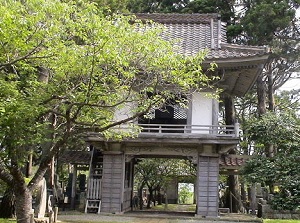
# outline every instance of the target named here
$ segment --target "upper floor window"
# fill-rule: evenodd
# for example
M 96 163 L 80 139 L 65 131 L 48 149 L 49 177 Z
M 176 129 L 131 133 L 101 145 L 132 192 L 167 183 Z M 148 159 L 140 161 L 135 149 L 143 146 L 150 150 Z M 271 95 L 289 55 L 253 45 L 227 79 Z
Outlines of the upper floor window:
M 187 108 L 181 105 L 174 100 L 171 100 L 165 107 L 158 109 L 152 109 L 148 114 L 143 117 L 140 118 L 139 121 L 140 124 L 187 124 Z

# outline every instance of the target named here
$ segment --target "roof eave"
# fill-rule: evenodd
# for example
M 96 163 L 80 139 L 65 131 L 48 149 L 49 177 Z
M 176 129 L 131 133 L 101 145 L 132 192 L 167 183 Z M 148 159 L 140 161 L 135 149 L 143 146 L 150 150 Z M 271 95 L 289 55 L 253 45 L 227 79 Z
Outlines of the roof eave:
M 225 74 L 223 78 L 222 83 L 220 86 L 226 93 L 239 97 L 243 97 L 254 85 L 258 76 L 262 71 L 270 55 L 266 54 L 264 55 L 260 55 L 244 57 L 237 58 L 215 59 L 209 59 L 205 60 L 203 65 L 204 69 L 209 67 L 209 64 L 213 62 L 217 64 L 217 70 L 224 70 Z M 228 88 L 224 88 L 225 85 Z M 237 77 L 237 73 L 239 73 Z
M 251 67 L 255 66 L 264 65 L 267 61 L 270 55 L 269 54 L 265 54 L 263 55 L 259 55 L 243 57 L 238 57 L 218 58 L 208 58 L 204 60 L 203 65 L 204 68 L 209 66 L 209 64 L 214 63 L 216 63 L 219 69 L 220 68 L 232 68 L 230 69 L 239 68 L 246 68 L 250 66 Z

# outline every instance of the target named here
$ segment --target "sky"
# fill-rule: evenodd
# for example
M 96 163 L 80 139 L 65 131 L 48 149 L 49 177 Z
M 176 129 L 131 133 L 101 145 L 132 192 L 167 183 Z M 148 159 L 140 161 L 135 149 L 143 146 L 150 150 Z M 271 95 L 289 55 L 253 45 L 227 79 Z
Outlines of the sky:
M 299 78 L 297 79 L 292 79 L 286 82 L 280 89 L 281 90 L 299 90 L 300 88 L 300 80 Z

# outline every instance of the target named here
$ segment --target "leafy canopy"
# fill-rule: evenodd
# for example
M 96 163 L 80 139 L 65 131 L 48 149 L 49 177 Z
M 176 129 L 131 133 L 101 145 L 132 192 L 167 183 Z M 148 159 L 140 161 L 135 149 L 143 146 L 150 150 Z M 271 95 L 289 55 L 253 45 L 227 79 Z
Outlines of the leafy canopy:
M 58 1 L 30 0 L 25 2 L 12 0 L 0 0 L 0 74 L 0 140 L 1 146 L 0 155 L 1 159 L 6 166 L 0 165 L 0 178 L 12 183 L 11 178 L 3 177 L 1 169 L 10 172 L 8 166 L 15 165 L 19 171 L 26 162 L 27 156 L 33 149 L 36 153 L 42 150 L 43 162 L 49 162 L 51 157 L 83 133 L 94 131 L 103 133 L 108 137 L 123 137 L 109 131 L 113 127 L 132 120 L 148 112 L 151 107 L 159 107 L 174 96 L 173 92 L 188 95 L 194 89 L 207 85 L 209 79 L 202 73 L 201 64 L 204 55 L 200 54 L 195 57 L 185 57 L 174 53 L 171 43 L 164 41 L 160 36 L 162 29 L 159 25 L 152 25 L 150 30 L 146 24 L 135 21 L 133 17 L 117 15 L 105 16 L 93 3 L 89 4 L 84 1 Z M 116 116 L 116 112 L 122 111 L 122 115 Z M 39 167 L 45 171 L 45 163 Z
M 285 114 L 276 116 L 274 113 L 269 113 L 251 122 L 247 129 L 248 131 L 249 139 L 254 141 L 256 144 L 256 156 L 252 159 L 248 161 L 244 169 L 245 178 L 250 182 L 259 182 L 265 185 L 277 185 L 279 190 L 275 196 L 271 203 L 275 209 L 294 210 L 298 208 L 300 197 L 300 182 L 299 173 L 300 169 L 299 160 L 300 154 L 299 150 L 300 144 L 299 138 L 300 134 L 299 121 L 294 116 Z M 266 157 L 263 151 L 258 148 L 263 148 L 271 142 L 277 151 L 273 157 Z
M 290 24 L 293 19 L 295 15 L 295 10 L 292 6 L 288 0 L 283 1 L 281 0 L 273 1 L 275 0 L 258 0 L 251 2 L 248 6 L 249 8 L 246 12 L 245 16 L 241 19 L 241 23 L 243 27 L 244 31 L 247 35 L 249 43 L 259 45 L 266 45 L 270 43 L 273 39 L 275 37 L 275 33 L 280 31 L 285 28 Z

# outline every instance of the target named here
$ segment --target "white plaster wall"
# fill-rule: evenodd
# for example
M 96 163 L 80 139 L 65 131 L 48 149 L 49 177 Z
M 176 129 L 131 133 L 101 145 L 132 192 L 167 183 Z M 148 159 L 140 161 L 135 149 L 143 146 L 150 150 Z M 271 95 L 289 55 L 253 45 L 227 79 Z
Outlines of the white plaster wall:
M 213 110 L 215 106 L 213 106 L 214 102 L 215 99 L 209 97 L 209 93 L 203 92 L 198 92 L 193 94 L 192 98 L 191 109 L 192 110 L 191 115 L 191 125 L 213 125 L 213 115 L 214 111 Z M 192 133 L 196 133 L 197 132 L 202 133 L 207 135 L 208 131 L 197 130 L 193 130 Z
M 115 111 L 114 118 L 114 122 L 121 121 L 126 119 L 133 116 L 131 115 L 134 115 L 135 109 L 136 107 L 137 109 L 137 104 L 134 102 L 128 102 L 126 103 L 121 105 L 116 108 Z M 135 128 L 133 128 L 132 123 L 136 123 L 136 120 L 131 120 L 130 122 L 124 123 L 119 126 L 116 126 L 113 130 L 114 132 L 119 133 L 123 132 L 125 134 L 130 132 L 132 134 L 136 134 L 137 129 Z
M 121 105 L 116 108 L 114 118 L 115 121 L 120 121 L 128 118 L 132 116 L 133 115 L 133 111 L 132 111 L 135 107 L 136 109 L 136 104 L 133 102 L 128 102 L 126 103 Z

